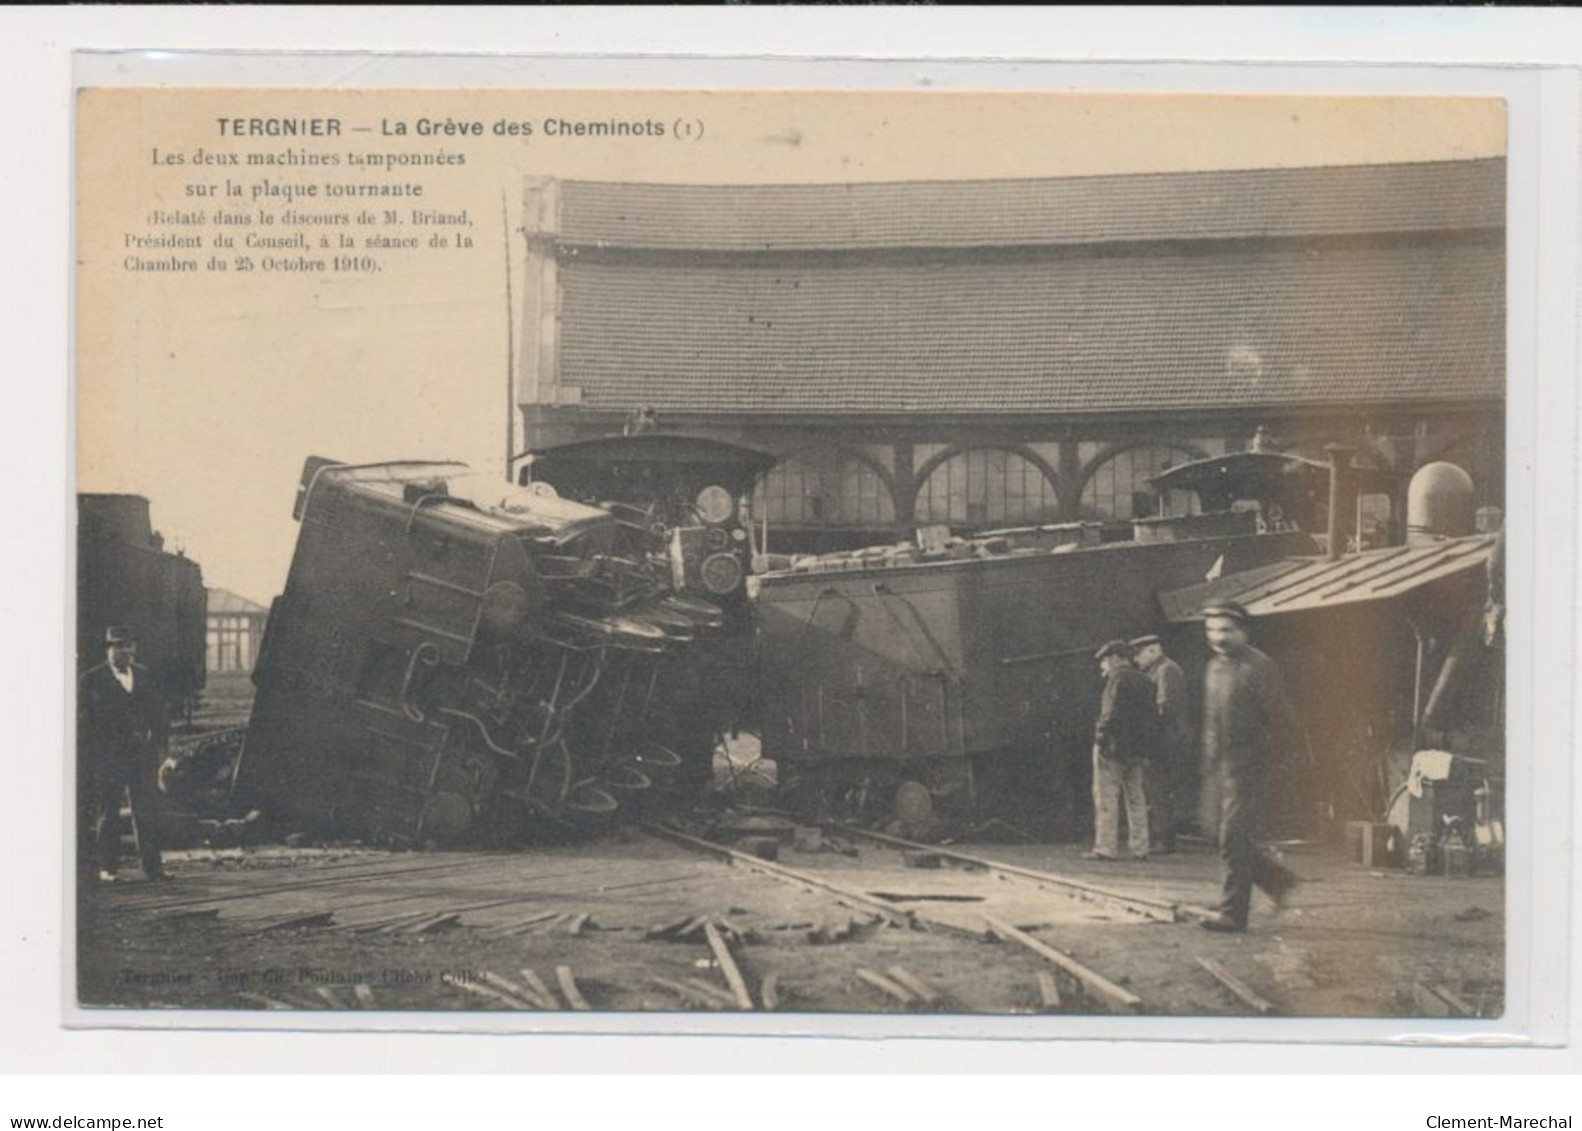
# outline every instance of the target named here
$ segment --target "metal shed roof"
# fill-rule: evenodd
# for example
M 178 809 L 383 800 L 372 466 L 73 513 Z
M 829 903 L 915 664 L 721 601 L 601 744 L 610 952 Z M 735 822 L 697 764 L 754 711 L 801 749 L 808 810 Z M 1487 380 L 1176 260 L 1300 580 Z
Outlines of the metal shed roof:
M 1469 569 L 1487 568 L 1497 540 L 1495 536 L 1478 535 L 1421 545 L 1405 546 L 1348 555 L 1333 561 L 1323 558 L 1292 559 L 1160 595 L 1161 604 L 1167 620 L 1178 623 L 1200 619 L 1200 610 L 1213 603 L 1237 601 L 1255 618 L 1396 598 Z

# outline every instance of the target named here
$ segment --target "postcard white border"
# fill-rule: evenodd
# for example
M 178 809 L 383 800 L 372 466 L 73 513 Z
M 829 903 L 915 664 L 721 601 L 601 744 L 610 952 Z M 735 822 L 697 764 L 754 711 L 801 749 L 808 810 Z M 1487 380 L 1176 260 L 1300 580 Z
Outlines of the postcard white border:
M 1565 1020 L 1576 1017 L 1574 962 L 1569 946 L 1575 924 L 1575 901 L 1549 898 L 1555 893 L 1571 893 L 1574 859 L 1575 799 L 1569 754 L 1574 747 L 1571 711 L 1574 646 L 1576 385 L 1576 350 L 1577 72 L 1572 68 L 1560 70 L 1435 66 L 1282 66 L 1264 62 L 1231 64 L 1096 65 L 1081 63 L 906 61 L 887 66 L 868 61 L 827 62 L 807 59 L 775 61 L 687 59 L 667 62 L 689 77 L 665 83 L 646 72 L 655 64 L 643 59 L 556 59 L 541 55 L 528 59 L 474 58 L 466 63 L 483 69 L 483 75 L 462 76 L 461 68 L 444 83 L 417 80 L 407 69 L 414 62 L 390 57 L 368 58 L 344 54 L 269 61 L 247 53 L 197 59 L 190 81 L 180 76 L 181 56 L 138 57 L 138 66 L 154 67 L 159 85 L 237 85 L 236 80 L 218 82 L 212 70 L 217 63 L 230 74 L 248 73 L 247 84 L 268 85 L 253 68 L 278 67 L 277 85 L 398 86 L 672 86 L 748 88 L 747 74 L 768 67 L 774 69 L 774 87 L 811 89 L 831 86 L 830 66 L 840 71 L 839 84 L 903 89 L 926 76 L 937 88 L 1056 89 L 1280 90 L 1317 92 L 1498 94 L 1508 99 L 1511 111 L 1510 156 L 1511 257 L 1509 263 L 1511 334 L 1508 354 L 1512 461 L 1509 496 L 1512 538 L 1510 571 L 1513 595 L 1519 595 L 1517 578 L 1532 578 L 1531 601 L 1513 599 L 1511 607 L 1512 685 L 1531 687 L 1534 702 L 1545 705 L 1541 719 L 1512 705 L 1512 748 L 1540 749 L 1557 763 L 1543 790 L 1528 799 L 1512 797 L 1513 812 L 1525 803 L 1537 831 L 1529 843 L 1513 844 L 1510 890 L 1512 928 L 1508 968 L 1512 989 L 1512 1021 L 1520 1015 L 1520 1040 L 1543 1044 L 1565 1039 Z M 70 182 L 58 157 L 69 150 L 69 135 L 63 132 L 39 145 L 50 169 L 33 188 L 44 192 L 24 198 L 29 215 L 50 218 L 34 230 L 44 239 L 27 239 L 21 230 L 12 246 L 54 245 L 54 261 L 37 258 L 37 273 L 19 299 L 43 290 L 46 302 L 32 304 L 41 317 L 24 321 L 36 332 L 32 348 L 19 364 L 31 374 L 30 385 L 59 395 L 40 374 L 64 372 L 66 332 L 60 313 L 47 302 L 70 292 L 62 242 Z M 1081 1056 L 1091 1042 L 1118 1038 L 1159 1042 L 1159 1050 L 1205 1054 L 1211 1067 L 1213 1049 L 1207 1044 L 1180 1046 L 1179 1042 L 1250 1042 L 1266 1048 L 1275 1040 L 1319 1041 L 1337 1053 L 1346 1042 L 1381 1039 L 1355 1027 L 1376 1024 L 1359 1020 L 1304 1022 L 1289 1035 L 1269 1030 L 1282 1022 L 1256 1022 L 1251 1029 L 1231 1019 L 1207 1021 L 1151 1018 L 1122 1023 L 1118 1032 L 1097 1027 L 1059 1045 L 1060 1057 Z M 59 936 L 31 912 L 62 905 L 61 874 L 46 867 L 31 870 L 15 907 L 29 926 L 19 947 L 16 932 L 8 932 L 3 967 L 14 980 L 22 970 L 36 971 L 36 981 L 12 987 L 29 1021 L 46 1026 L 56 1020 L 64 992 L 50 1001 L 37 994 L 42 985 L 60 987 L 59 970 L 50 970 L 48 960 L 60 961 Z M 29 654 L 28 668 L 37 673 L 66 669 L 60 620 L 47 615 L 60 609 L 67 597 L 64 568 L 51 578 L 46 563 L 34 561 L 13 582 L 10 593 L 53 594 L 62 603 L 29 602 L 33 613 L 24 624 L 25 639 L 40 643 Z M 607 22 L 612 12 L 586 21 L 585 39 L 554 38 L 549 46 L 609 47 L 631 51 L 677 49 L 667 36 L 687 21 L 683 12 L 666 13 L 664 43 L 644 39 L 644 26 L 651 32 L 657 25 L 632 13 L 624 30 Z M 877 1018 L 818 1015 L 816 1019 L 796 1018 L 776 1032 L 788 1035 L 816 1034 L 837 1038 L 917 1038 L 925 1034 L 918 1018 Z M 620 1035 L 741 1032 L 734 1022 L 747 1022 L 755 1033 L 764 1031 L 749 1018 L 722 1018 L 723 1027 L 703 1026 L 681 1016 L 627 1015 L 594 1019 L 585 1031 Z M 1014 1030 L 1025 1018 L 951 1018 L 926 1034 L 928 1043 L 966 1037 L 1014 1038 L 994 1044 L 1007 1052 L 1036 1034 Z M 37 484 L 37 469 L 47 467 L 64 476 L 66 460 L 58 431 L 62 415 L 43 433 L 7 446 L 7 463 L 24 455 L 35 471 L 29 480 Z M 1463 55 L 1494 56 L 1513 41 L 1491 34 L 1478 51 L 1466 32 L 1477 24 L 1452 17 L 1469 13 L 1435 12 L 1441 43 Z M 333 12 L 312 27 L 297 19 L 292 45 L 330 46 L 336 42 L 373 44 L 365 10 L 354 32 L 337 29 Z M 1328 57 L 1353 60 L 1379 56 L 1379 20 L 1368 20 L 1372 27 L 1328 28 L 1327 45 L 1345 45 Z M 68 531 L 60 513 L 49 513 L 62 502 L 70 502 L 71 483 L 66 480 L 59 491 L 35 491 L 33 501 L 44 495 L 47 506 L 35 515 L 30 504 L 19 518 L 26 529 L 59 535 L 54 545 L 64 547 Z M 65 710 L 49 711 L 34 701 L 23 727 L 32 750 L 60 749 Z M 1465 1028 L 1413 1024 L 1411 1033 L 1400 1033 L 1400 1022 L 1389 1022 L 1386 1037 L 1409 1044 L 1483 1043 Z M 25 797 L 59 797 L 59 784 L 50 777 L 56 765 L 46 757 L 26 762 L 19 788 Z M 180 31 L 168 26 L 135 42 L 219 46 L 220 36 L 193 29 L 207 21 L 193 18 Z M 37 808 L 6 830 L 7 840 L 54 824 L 49 840 L 59 840 L 62 807 L 40 814 Z M 51 1033 L 49 1044 L 95 1044 L 116 1036 L 127 1049 L 136 1048 L 136 1037 L 99 1031 L 92 1033 Z M 973 38 L 947 22 L 938 24 L 933 50 L 971 51 Z M 1537 486 L 1543 484 L 1544 555 L 1533 554 L 1537 539 L 1513 536 L 1537 530 Z M 443 1029 L 450 1015 L 418 1014 L 404 1032 Z M 1550 56 L 1556 64 L 1565 61 L 1549 39 L 1526 46 L 1525 60 Z M 863 51 L 865 19 L 842 30 L 849 51 Z M 203 1024 L 212 1016 L 233 1025 L 238 1015 L 182 1014 L 175 1027 Z M 125 57 L 99 57 L 76 72 L 81 81 L 102 63 L 116 69 L 130 61 Z M 1291 59 L 1291 40 L 1277 36 L 1263 40 L 1269 54 Z M 869 39 L 869 52 L 894 51 L 910 37 L 896 35 L 892 24 L 880 48 Z M 1170 13 L 1149 13 L 1150 33 L 1157 34 L 1173 21 Z M 1170 54 L 1180 54 L 1182 43 L 1201 42 L 1201 36 L 1181 37 L 1177 13 L 1177 38 L 1168 44 Z M 731 49 L 746 54 L 764 40 L 738 36 Z M 22 843 L 13 844 L 13 860 L 37 858 L 37 840 L 29 854 Z M 426 35 L 422 39 L 429 46 L 465 47 L 469 44 Z M 787 22 L 799 25 L 817 41 L 806 10 Z M 105 43 L 105 34 L 78 32 L 77 46 L 92 46 L 90 39 Z M 70 408 L 64 395 L 41 396 L 45 407 Z M 686 47 L 720 49 L 720 41 L 705 35 Z M 476 34 L 490 47 L 504 42 L 497 29 Z M 1268 34 L 1268 21 L 1250 20 L 1241 31 Z M 1079 17 L 1075 25 L 1103 39 L 1103 29 Z M 61 327 L 57 341 L 42 340 L 44 327 Z M 1049 12 L 1031 23 L 1060 29 Z M 37 284 L 42 279 L 61 281 L 53 295 Z M 1446 34 L 1448 24 L 1464 24 L 1462 39 Z M 1235 49 L 1235 34 L 1220 37 L 1226 54 Z M 1205 14 L 1192 14 L 1193 32 L 1202 32 Z M 288 1026 L 299 1033 L 310 1027 L 294 1016 Z M 63 48 L 58 43 L 50 57 L 58 71 Z M 1015 38 L 1019 45 L 1030 41 L 1025 23 Z M 1026 49 L 1002 47 L 997 54 L 1016 56 Z M 1482 1034 L 1484 1040 L 1505 1028 L 1503 1021 Z M 368 1038 L 364 1049 L 394 1038 Z M 1399 55 L 1402 40 L 1385 35 Z M 1533 907 L 1535 891 L 1544 891 L 1546 898 Z M 1543 412 L 1538 411 L 1537 389 L 1543 389 Z M 555 1032 L 573 1032 L 571 1025 L 555 1025 Z M 129 71 L 119 71 L 118 82 L 129 82 Z M 1150 1030 L 1142 1039 L 1135 1030 L 1140 1024 Z M 155 1018 L 168 1025 L 172 1016 L 162 1013 Z M 1541 622 L 1545 627 L 1541 637 L 1531 629 Z M 1531 375 L 1535 384 L 1522 385 L 1523 375 Z M 26 68 L 11 81 L 26 81 Z M 230 45 L 239 42 L 232 23 Z M 1303 1049 L 1304 1060 L 1319 1049 Z M 1382 1051 L 1354 1049 L 1366 1056 Z M 1243 44 L 1240 54 L 1256 55 Z M 247 38 L 262 44 L 269 36 Z M 1566 610 L 1564 623 L 1553 614 Z M 20 300 L 12 309 L 27 309 Z

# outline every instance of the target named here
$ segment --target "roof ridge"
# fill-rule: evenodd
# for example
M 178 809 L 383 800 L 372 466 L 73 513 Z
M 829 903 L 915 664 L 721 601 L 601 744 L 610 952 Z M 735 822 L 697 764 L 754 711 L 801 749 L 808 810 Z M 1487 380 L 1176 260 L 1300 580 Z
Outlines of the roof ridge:
M 1507 156 L 1437 159 L 1418 161 L 1373 162 L 1310 165 L 1226 167 L 1199 169 L 1122 171 L 1106 173 L 1082 173 L 1017 177 L 969 178 L 922 178 L 863 181 L 767 182 L 675 182 L 570 178 L 551 178 L 563 186 L 571 185 L 651 189 L 836 189 L 927 185 L 934 186 L 958 185 L 965 186 L 1044 184 L 1053 182 L 1205 176 L 1218 176 L 1241 173 L 1298 173 L 1363 169 L 1372 170 L 1419 168 L 1430 166 L 1460 167 L 1487 166 L 1506 163 Z

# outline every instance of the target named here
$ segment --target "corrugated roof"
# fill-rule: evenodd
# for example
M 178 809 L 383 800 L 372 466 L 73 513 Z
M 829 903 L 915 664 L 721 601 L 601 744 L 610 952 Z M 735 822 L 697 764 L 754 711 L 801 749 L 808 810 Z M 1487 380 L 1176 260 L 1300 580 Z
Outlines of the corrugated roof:
M 573 262 L 563 265 L 558 383 L 580 388 L 583 407 L 627 411 L 637 406 L 693 413 L 1081 413 L 1497 400 L 1504 397 L 1504 252 L 1496 241 L 1427 240 L 1403 244 L 1313 248 L 1259 246 L 1156 249 L 1145 255 L 1075 256 L 1056 251 L 991 261 L 722 266 L 647 262 Z
M 1505 224 L 1504 159 L 1379 165 L 1134 174 L 1014 180 L 889 182 L 864 184 L 709 186 L 563 181 L 559 194 L 558 240 L 565 244 L 618 248 L 753 251 L 925 247 L 1034 246 L 1120 241 L 1337 235 L 1498 228 Z
M 1496 541 L 1494 536 L 1473 536 L 1417 546 L 1406 546 L 1348 555 L 1334 561 L 1326 559 L 1293 559 L 1161 595 L 1161 604 L 1166 618 L 1174 623 L 1199 619 L 1200 610 L 1215 602 L 1237 601 L 1255 618 L 1395 598 L 1469 569 L 1486 569 Z
M 268 608 L 223 588 L 208 588 L 206 609 L 209 614 L 237 615 L 248 614 L 267 614 Z

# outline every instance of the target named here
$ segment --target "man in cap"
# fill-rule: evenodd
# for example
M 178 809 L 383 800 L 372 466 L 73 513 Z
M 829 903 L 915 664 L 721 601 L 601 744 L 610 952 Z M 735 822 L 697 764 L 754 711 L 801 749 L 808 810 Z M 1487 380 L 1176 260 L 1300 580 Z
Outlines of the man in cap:
M 80 676 L 78 691 L 79 792 L 83 843 L 82 869 L 91 876 L 95 861 L 99 880 L 113 882 L 119 860 L 119 812 L 123 794 L 127 794 L 144 875 L 151 880 L 164 878 L 155 803 L 159 762 L 166 734 L 166 710 L 149 670 L 135 661 L 137 644 L 135 630 L 125 625 L 106 630 L 107 659 Z
M 1175 852 L 1176 824 L 1182 799 L 1187 791 L 1185 776 L 1192 740 L 1186 678 L 1181 668 L 1165 654 L 1161 639 L 1156 635 L 1145 635 L 1129 642 L 1136 666 L 1153 681 L 1160 724 L 1159 745 L 1147 769 L 1146 786 L 1151 824 L 1151 840 L 1154 851 L 1169 853 Z
M 1118 856 L 1119 804 L 1124 799 L 1130 852 L 1140 860 L 1149 855 L 1148 808 L 1144 784 L 1145 765 L 1158 743 L 1158 721 L 1154 687 L 1150 679 L 1132 665 L 1130 647 L 1120 639 L 1105 644 L 1096 654 L 1105 683 L 1095 733 L 1093 776 L 1095 815 L 1095 836 L 1091 859 L 1112 860 Z
M 1213 653 L 1206 670 L 1203 725 L 1205 818 L 1209 827 L 1217 829 L 1223 867 L 1223 889 L 1217 915 L 1202 921 L 1205 928 L 1218 931 L 1241 931 L 1246 929 L 1253 886 L 1263 889 L 1280 905 L 1298 878 L 1258 845 L 1267 806 L 1270 769 L 1275 755 L 1295 731 L 1294 717 L 1275 662 L 1248 642 L 1248 612 L 1234 601 L 1210 605 L 1203 610 L 1207 642 Z

